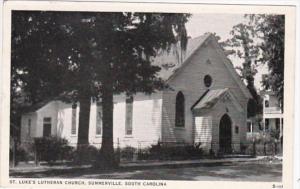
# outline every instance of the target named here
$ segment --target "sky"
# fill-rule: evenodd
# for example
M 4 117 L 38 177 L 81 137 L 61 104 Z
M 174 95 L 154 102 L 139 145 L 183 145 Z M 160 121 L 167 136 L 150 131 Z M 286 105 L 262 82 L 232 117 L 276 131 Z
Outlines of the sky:
M 241 23 L 246 21 L 243 15 L 241 14 L 193 14 L 186 25 L 188 36 L 194 38 L 204 34 L 204 33 L 209 32 L 214 33 L 214 32 L 219 36 L 221 37 L 221 41 L 231 38 L 230 32 L 232 29 L 234 25 Z M 265 65 L 261 65 L 256 68 L 258 72 L 255 76 L 255 85 L 257 89 L 261 89 L 262 88 L 261 84 L 261 80 L 262 74 L 268 73 L 267 72 L 267 66 Z M 238 59 L 233 57 L 229 57 L 231 60 L 234 66 L 239 66 L 242 62 Z

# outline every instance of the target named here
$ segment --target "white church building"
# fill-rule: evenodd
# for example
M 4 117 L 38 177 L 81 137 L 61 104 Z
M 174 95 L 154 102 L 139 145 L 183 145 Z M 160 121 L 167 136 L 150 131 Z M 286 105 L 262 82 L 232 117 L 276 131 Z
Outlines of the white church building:
M 240 151 L 240 144 L 246 140 L 247 124 L 247 105 L 251 95 L 213 35 L 209 33 L 202 36 L 189 40 L 187 49 L 183 56 L 178 58 L 174 52 L 163 53 L 154 59 L 153 63 L 157 65 L 172 65 L 167 67 L 163 67 L 158 76 L 165 80 L 170 87 L 150 95 L 139 93 L 129 98 L 124 95 L 114 95 L 114 117 L 113 124 L 114 143 L 121 146 L 146 147 L 159 142 L 164 142 L 172 144 L 187 143 L 191 144 L 200 143 L 204 149 L 228 153 Z M 78 136 L 79 104 L 75 106 L 58 100 L 53 100 L 36 105 L 29 111 L 23 114 L 21 119 L 21 143 L 26 143 L 36 137 L 48 136 L 52 135 L 66 138 L 72 145 L 76 145 Z M 100 103 L 92 101 L 90 114 L 89 143 L 100 148 L 102 139 L 102 108 Z

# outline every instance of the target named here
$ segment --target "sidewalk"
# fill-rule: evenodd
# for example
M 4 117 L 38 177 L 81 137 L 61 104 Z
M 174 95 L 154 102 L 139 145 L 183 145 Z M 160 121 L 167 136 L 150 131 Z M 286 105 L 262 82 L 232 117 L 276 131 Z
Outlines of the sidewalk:
M 128 162 L 124 162 L 120 163 L 120 169 L 125 168 L 123 169 L 128 169 L 132 168 L 134 169 L 152 167 L 150 168 L 157 167 L 173 167 L 196 166 L 210 166 L 214 165 L 216 166 L 228 163 L 241 162 L 252 162 L 262 160 L 267 157 L 263 156 L 258 156 L 260 157 L 252 158 L 234 158 L 212 159 L 204 159 L 192 160 L 160 161 L 159 160 L 153 161 L 146 161 Z M 90 169 L 93 167 L 90 165 L 71 166 L 65 165 L 57 165 L 53 166 L 43 165 L 37 167 L 32 164 L 21 164 L 16 167 L 12 168 L 10 168 L 10 172 L 11 174 L 18 173 L 40 173 L 50 171 L 61 170 L 61 171 L 65 170 L 68 171 L 72 170 L 73 171 L 79 171 L 83 170 Z
M 207 165 L 207 166 L 211 165 L 215 165 L 227 163 L 242 162 L 251 162 L 261 160 L 266 157 L 262 156 L 258 156 L 260 157 L 252 158 L 232 158 L 212 159 L 207 159 L 189 160 L 185 160 L 159 161 L 143 161 L 135 162 L 121 163 L 120 166 L 121 167 L 127 168 L 132 167 L 155 167 L 174 166 L 185 166 L 192 165 L 203 166 Z

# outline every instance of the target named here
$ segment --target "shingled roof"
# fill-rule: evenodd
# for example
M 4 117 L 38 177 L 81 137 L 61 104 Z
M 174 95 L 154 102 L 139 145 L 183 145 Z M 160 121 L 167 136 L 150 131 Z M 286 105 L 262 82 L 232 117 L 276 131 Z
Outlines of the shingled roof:
M 158 72 L 158 76 L 164 80 L 167 80 L 177 71 L 184 63 L 204 42 L 210 35 L 210 33 L 207 33 L 203 35 L 195 38 L 192 38 L 188 39 L 187 47 L 186 50 L 181 52 L 180 45 L 175 45 L 167 52 L 168 51 L 163 51 L 158 54 L 153 60 L 153 64 L 161 67 L 161 69 L 159 73 Z
M 223 88 L 225 89 L 221 89 L 209 90 L 206 92 L 204 94 L 192 107 L 191 109 L 197 109 L 210 108 L 214 106 L 218 101 L 228 90 L 228 88 Z
M 205 109 L 209 109 L 215 106 L 219 100 L 223 98 L 226 94 L 232 99 L 232 102 L 240 112 L 243 108 L 242 107 L 238 102 L 234 96 L 229 90 L 228 88 L 224 88 L 222 89 L 207 90 L 195 103 L 191 108 L 191 110 L 198 110 Z

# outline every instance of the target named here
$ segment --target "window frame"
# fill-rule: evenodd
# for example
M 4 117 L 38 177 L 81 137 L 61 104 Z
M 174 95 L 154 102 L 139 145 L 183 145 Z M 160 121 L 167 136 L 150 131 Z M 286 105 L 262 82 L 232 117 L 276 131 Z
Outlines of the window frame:
M 72 106 L 71 119 L 71 135 L 73 136 L 77 136 L 77 104 L 73 104 Z
M 133 96 L 128 96 L 126 97 L 125 106 L 125 136 L 132 136 L 133 134 L 133 103 L 134 99 L 133 101 Z
M 239 126 L 237 124 L 235 127 L 235 134 L 239 134 Z
M 203 82 L 206 88 L 207 87 L 208 88 L 212 86 L 213 80 L 211 76 L 212 75 L 206 74 L 203 79 Z M 207 83 L 208 82 L 210 83 Z
M 52 117 L 43 117 L 43 137 L 50 137 L 52 134 Z M 46 124 L 49 128 L 50 125 L 50 131 L 49 135 L 46 136 L 45 133 L 45 128 Z M 46 122 L 46 119 L 50 119 L 48 120 Z
M 30 117 L 27 122 L 27 136 L 31 137 L 29 136 L 31 136 L 31 131 L 32 121 Z
M 97 136 L 102 136 L 103 132 L 103 114 L 102 105 L 99 103 L 97 103 L 96 106 L 96 119 L 95 134 Z M 99 112 L 100 114 L 102 116 L 99 116 Z M 100 127 L 100 130 L 97 129 Z M 100 126 L 98 125 L 99 123 L 100 125 Z M 97 132 L 100 131 L 100 133 Z
M 176 96 L 175 109 L 175 127 L 178 128 L 185 128 L 185 97 L 183 93 L 181 92 L 183 91 L 179 91 Z

